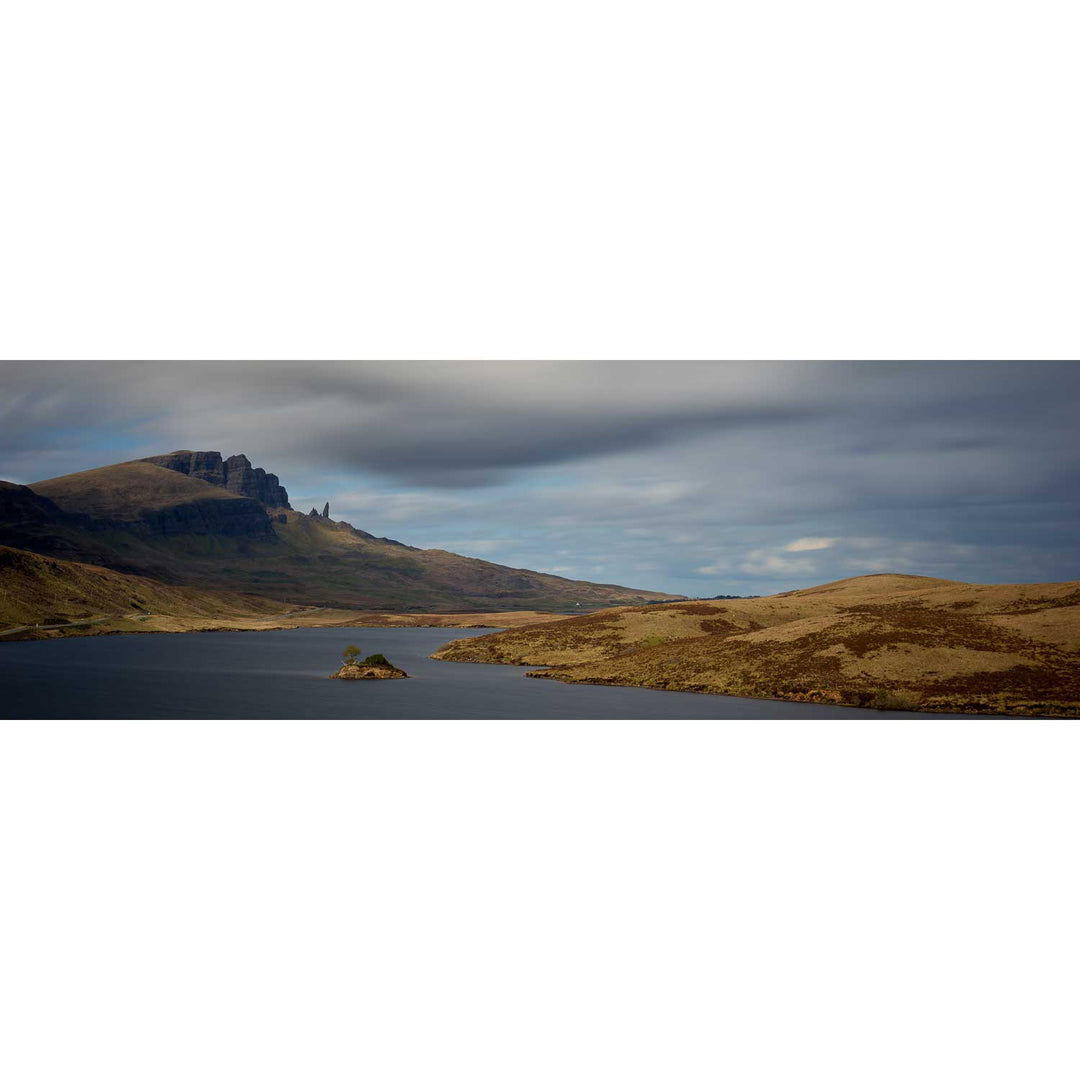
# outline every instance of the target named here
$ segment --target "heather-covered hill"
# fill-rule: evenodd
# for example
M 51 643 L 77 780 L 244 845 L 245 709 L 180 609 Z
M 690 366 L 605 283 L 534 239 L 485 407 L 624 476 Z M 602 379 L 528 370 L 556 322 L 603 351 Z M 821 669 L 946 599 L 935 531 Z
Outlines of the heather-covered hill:
M 1080 713 L 1080 583 L 979 585 L 905 575 L 870 575 L 769 597 L 656 605 L 640 609 L 612 609 L 556 624 L 544 624 L 451 643 L 435 654 L 439 659 L 541 665 L 550 670 L 529 674 L 571 682 L 600 683 L 859 705 L 877 704 L 946 712 L 983 712 L 1073 715 Z

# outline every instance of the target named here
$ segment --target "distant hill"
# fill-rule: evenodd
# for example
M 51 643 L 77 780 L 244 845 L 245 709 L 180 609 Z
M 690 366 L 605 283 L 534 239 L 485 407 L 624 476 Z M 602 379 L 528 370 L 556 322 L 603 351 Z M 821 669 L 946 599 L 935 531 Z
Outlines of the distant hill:
M 578 618 L 452 642 L 435 653 L 438 659 L 546 666 L 549 670 L 529 674 L 568 682 L 612 684 L 757 697 L 946 712 L 980 712 L 1080 716 L 1080 583 L 977 585 L 921 576 L 876 574 L 765 597 L 718 602 L 696 601 L 603 610 Z
M 319 514 L 302 514 L 290 508 L 287 493 L 274 474 L 253 467 L 243 454 L 226 459 L 217 451 L 176 451 L 171 454 L 84 471 L 27 485 L 0 485 L 0 544 L 152 578 L 161 582 L 263 597 L 285 603 L 368 610 L 446 612 L 514 610 L 560 611 L 673 599 L 669 594 L 569 579 L 469 558 L 444 551 L 417 549 Z

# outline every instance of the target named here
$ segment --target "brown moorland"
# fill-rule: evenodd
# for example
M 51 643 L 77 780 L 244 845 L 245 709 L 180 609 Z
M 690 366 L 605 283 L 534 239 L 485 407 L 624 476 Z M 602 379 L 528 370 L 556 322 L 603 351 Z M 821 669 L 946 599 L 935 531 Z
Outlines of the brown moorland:
M 605 610 L 583 616 L 450 643 L 433 654 L 439 660 L 545 666 L 529 676 L 572 682 L 620 685 L 931 712 L 1080 716 L 1080 583 L 980 585 L 912 575 L 874 574 L 766 597 L 718 601 L 692 601 Z

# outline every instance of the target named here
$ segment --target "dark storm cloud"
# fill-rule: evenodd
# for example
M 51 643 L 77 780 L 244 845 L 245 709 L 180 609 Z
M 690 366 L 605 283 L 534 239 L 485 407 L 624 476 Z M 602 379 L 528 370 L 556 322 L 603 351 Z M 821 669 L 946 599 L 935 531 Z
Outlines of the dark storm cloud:
M 240 451 L 278 474 L 298 499 L 332 497 L 335 507 L 364 527 L 428 546 L 463 547 L 519 565 L 562 567 L 568 574 L 683 591 L 765 591 L 883 567 L 980 579 L 1080 577 L 1074 537 L 1080 521 L 1080 459 L 1075 414 L 1080 392 L 1080 363 L 320 363 L 101 363 L 0 365 L 0 476 L 27 481 L 177 448 Z
M 696 431 L 803 420 L 817 406 L 784 398 L 759 377 L 755 389 L 741 384 L 743 376 L 729 365 L 675 365 L 663 372 L 655 364 L 349 363 L 127 363 L 8 364 L 4 377 L 9 398 L 3 447 L 22 450 L 50 444 L 61 426 L 82 426 L 90 415 L 98 426 L 120 425 L 150 438 L 170 438 L 208 446 L 226 442 L 314 467 L 368 470 L 411 482 L 457 487 L 496 482 L 509 470 L 676 441 Z

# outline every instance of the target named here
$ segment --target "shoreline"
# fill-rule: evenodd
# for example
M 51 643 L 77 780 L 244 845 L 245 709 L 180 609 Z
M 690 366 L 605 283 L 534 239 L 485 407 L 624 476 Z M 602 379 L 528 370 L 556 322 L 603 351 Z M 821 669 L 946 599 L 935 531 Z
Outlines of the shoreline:
M 485 629 L 494 631 L 571 618 L 567 615 L 533 611 L 503 611 L 468 613 L 421 613 L 359 612 L 354 610 L 325 608 L 271 616 L 235 616 L 205 617 L 136 614 L 96 616 L 62 625 L 53 624 L 46 626 L 24 624 L 0 630 L 0 648 L 6 642 L 45 641 L 85 637 L 202 633 L 251 633 L 300 629 L 412 629 L 416 628 Z
M 532 667 L 524 676 L 558 682 L 564 685 L 591 685 L 655 690 L 662 692 L 691 693 L 709 696 L 755 701 L 771 701 L 798 704 L 811 704 L 862 710 L 872 709 L 881 713 L 896 713 L 915 718 L 920 716 L 931 717 L 941 716 L 980 719 L 994 718 L 1023 720 L 1028 719 L 1080 720 L 1080 710 L 1056 713 L 1034 712 L 1007 712 L 995 710 L 970 711 L 971 707 L 954 707 L 943 704 L 939 707 L 918 707 L 910 709 L 884 708 L 841 700 L 821 700 L 816 698 L 793 696 L 733 694 L 710 690 L 649 686 L 639 683 L 608 681 L 597 678 L 568 679 L 552 673 L 550 668 Z M 483 661 L 466 661 L 479 663 Z
M 734 694 L 721 691 L 680 687 L 651 686 L 640 682 L 624 682 L 598 677 L 573 678 L 564 676 L 556 667 L 526 662 L 444 657 L 434 653 L 429 658 L 440 662 L 466 664 L 489 664 L 493 666 L 528 668 L 523 677 L 558 682 L 570 686 L 606 686 L 674 693 L 691 693 L 706 696 L 754 701 L 773 701 L 777 703 L 823 705 L 861 710 L 871 709 L 880 713 L 896 713 L 912 717 L 960 717 L 974 719 L 992 718 L 1022 720 L 1042 719 L 1059 720 L 1080 720 L 1080 709 L 1065 705 L 1058 712 L 1006 711 L 970 702 L 954 705 L 942 702 L 940 706 L 918 707 L 909 709 L 885 708 L 838 699 L 794 695 L 786 696 L 775 694 Z M 1012 708 L 1025 709 L 1023 703 Z

